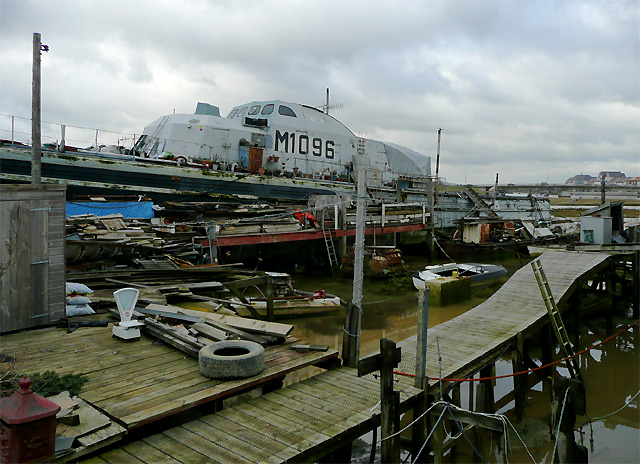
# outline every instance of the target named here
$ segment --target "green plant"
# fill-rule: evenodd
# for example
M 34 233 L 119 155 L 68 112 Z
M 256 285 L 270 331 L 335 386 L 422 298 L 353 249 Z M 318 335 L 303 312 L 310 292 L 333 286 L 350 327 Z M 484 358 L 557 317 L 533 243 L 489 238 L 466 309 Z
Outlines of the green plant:
M 13 394 L 18 388 L 18 381 L 23 377 L 27 377 L 31 379 L 31 390 L 43 396 L 47 397 L 56 395 L 64 391 L 69 391 L 71 396 L 78 395 L 82 387 L 89 379 L 83 374 L 65 374 L 61 375 L 53 371 L 49 370 L 43 373 L 25 374 L 12 374 L 3 378 L 0 382 L 0 397 L 7 397 Z

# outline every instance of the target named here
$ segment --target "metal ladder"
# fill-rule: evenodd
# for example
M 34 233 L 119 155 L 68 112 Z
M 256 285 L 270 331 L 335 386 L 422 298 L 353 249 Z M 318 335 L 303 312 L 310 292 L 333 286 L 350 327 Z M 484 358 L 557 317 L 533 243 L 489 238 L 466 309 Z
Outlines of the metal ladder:
M 483 211 L 487 216 L 488 218 L 495 219 L 501 218 L 491 208 L 473 189 L 472 185 L 465 185 L 461 187 L 463 192 L 474 204 L 476 209 Z
M 564 357 L 570 358 L 565 362 L 572 378 L 582 381 L 577 359 L 574 355 L 573 348 L 569 340 L 568 335 L 552 293 L 541 263 L 538 259 L 531 263 L 531 265 L 535 276 L 544 302 L 557 338 L 561 346 Z
M 535 221 L 536 214 L 540 216 L 540 223 L 545 225 L 546 227 L 548 224 L 544 217 L 543 213 L 536 198 L 532 195 L 530 195 L 530 198 L 533 209 L 534 214 L 534 219 Z
M 321 224 L 321 228 L 323 235 L 328 255 L 329 263 L 332 270 L 338 268 L 339 264 L 333 241 L 331 235 L 331 230 L 325 227 L 325 211 L 323 207 L 322 211 Z
M 141 154 L 150 148 L 153 148 L 155 143 L 158 139 L 159 134 L 166 124 L 169 119 L 169 116 L 164 116 L 152 134 L 148 138 L 148 139 L 140 150 Z M 153 156 L 154 153 L 148 153 L 149 156 Z

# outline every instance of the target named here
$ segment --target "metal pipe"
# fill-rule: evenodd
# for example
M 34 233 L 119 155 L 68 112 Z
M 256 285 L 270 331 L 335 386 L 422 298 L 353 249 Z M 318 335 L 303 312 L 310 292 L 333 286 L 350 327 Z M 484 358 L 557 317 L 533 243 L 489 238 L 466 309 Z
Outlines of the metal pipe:
M 441 137 L 442 129 L 440 128 L 439 127 L 438 132 L 437 150 L 436 167 L 436 180 L 435 189 L 434 200 L 434 204 L 438 202 L 438 195 L 439 173 L 439 165 L 440 151 Z

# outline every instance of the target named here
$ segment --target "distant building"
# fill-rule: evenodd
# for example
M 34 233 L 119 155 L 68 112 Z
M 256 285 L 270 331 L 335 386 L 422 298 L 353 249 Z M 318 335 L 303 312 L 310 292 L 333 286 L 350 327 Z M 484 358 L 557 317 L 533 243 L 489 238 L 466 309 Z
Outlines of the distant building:
M 604 176 L 605 180 L 609 179 L 618 178 L 626 178 L 625 174 L 619 171 L 603 171 L 598 174 L 598 179 L 600 179 Z
M 589 175 L 579 174 L 581 175 L 576 175 L 570 178 L 565 181 L 565 184 L 582 184 L 591 183 L 595 181 L 597 179 Z

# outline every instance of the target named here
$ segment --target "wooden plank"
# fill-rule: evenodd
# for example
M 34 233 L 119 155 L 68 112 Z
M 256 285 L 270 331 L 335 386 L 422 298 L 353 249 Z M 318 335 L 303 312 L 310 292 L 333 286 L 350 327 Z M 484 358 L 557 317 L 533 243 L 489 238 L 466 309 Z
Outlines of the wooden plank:
M 292 436 L 294 435 L 300 437 L 302 441 L 312 436 L 316 436 L 320 434 L 322 439 L 329 439 L 329 435 L 321 434 L 322 426 L 317 429 L 307 423 L 303 420 L 299 422 L 295 421 L 293 416 L 289 417 L 287 409 L 282 409 L 271 403 L 256 404 L 258 400 L 253 400 L 231 408 L 254 418 L 268 423 Z
M 165 343 L 174 347 L 195 358 L 197 358 L 199 353 L 199 349 L 179 338 L 174 335 L 169 334 L 161 330 L 154 326 L 150 325 L 145 325 L 145 329 L 150 335 L 154 336 Z
M 234 452 L 216 442 L 207 439 L 182 427 L 176 427 L 165 431 L 162 434 L 167 436 L 186 445 L 193 450 L 206 456 L 212 456 L 222 462 L 256 462 L 249 459 L 245 456 Z M 244 450 L 237 449 L 242 453 Z
M 167 305 L 149 304 L 146 308 L 172 312 L 178 312 L 189 315 L 196 316 L 212 321 L 226 324 L 232 327 L 250 332 L 265 335 L 279 337 L 285 337 L 289 335 L 293 329 L 293 325 L 289 324 L 278 323 L 244 318 L 235 316 L 221 315 L 204 311 L 193 310 Z
M 223 417 L 216 417 L 215 421 L 204 422 L 200 420 L 191 421 L 181 426 L 193 433 L 198 435 L 207 440 L 213 441 L 219 445 L 254 462 L 259 462 L 267 459 L 274 453 L 261 447 L 260 444 L 264 444 L 264 436 L 256 433 L 238 424 L 227 420 Z M 276 443 L 277 452 L 286 448 L 284 445 Z
M 226 339 L 227 335 L 225 331 L 218 329 L 208 324 L 202 323 L 195 323 L 190 326 L 201 334 L 215 341 L 222 341 Z
M 124 450 L 148 464 L 182 464 L 179 460 L 151 445 L 142 441 L 136 441 L 123 446 Z
M 261 434 L 273 440 L 288 446 L 299 450 L 304 449 L 304 444 L 302 447 L 298 444 L 306 440 L 301 435 L 297 435 L 290 431 L 279 427 L 262 414 L 257 417 L 247 414 L 244 409 L 227 408 L 219 413 L 202 417 L 200 420 L 207 423 L 211 423 L 211 421 L 216 421 L 221 416 L 227 419 Z
M 164 453 L 172 456 L 181 462 L 187 464 L 198 464 L 221 463 L 222 461 L 216 460 L 215 454 L 206 455 L 195 450 L 188 446 L 188 443 L 184 443 L 165 434 L 159 433 L 142 439 L 143 442 L 154 447 Z
M 101 454 L 100 457 L 107 462 L 113 464 L 144 464 L 144 461 L 140 460 L 123 449 L 119 448 Z

